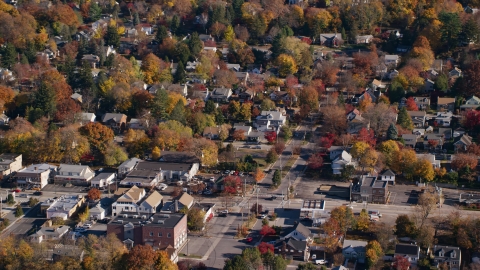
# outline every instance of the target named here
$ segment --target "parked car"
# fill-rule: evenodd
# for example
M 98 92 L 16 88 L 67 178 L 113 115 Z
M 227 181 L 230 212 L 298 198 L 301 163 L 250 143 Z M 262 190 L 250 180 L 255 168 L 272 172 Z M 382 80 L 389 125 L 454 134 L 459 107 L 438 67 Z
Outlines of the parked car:
M 182 186 L 183 185 L 183 181 L 178 181 L 177 184 L 178 186 Z
M 87 229 L 83 227 L 77 227 L 76 229 L 75 227 L 75 232 L 77 232 L 82 233 L 87 231 Z
M 92 224 L 90 223 L 86 223 L 82 226 L 87 229 L 88 227 L 88 229 L 92 227 Z
M 320 260 L 315 260 L 315 264 L 319 265 L 323 265 L 328 263 L 328 261 L 327 260 L 319 259 Z
M 205 195 L 210 195 L 213 193 L 209 190 L 206 190 L 202 193 Z
M 37 191 L 33 193 L 34 195 L 39 196 L 43 195 L 43 192 L 39 191 Z
M 261 214 L 260 217 L 260 219 L 264 219 L 268 216 L 265 214 Z
M 215 177 L 210 177 L 210 179 L 208 179 L 212 182 L 215 182 Z
M 311 258 L 313 259 L 311 260 L 315 260 L 316 258 L 316 254 L 313 254 Z
M 246 240 L 247 243 L 249 243 L 253 241 L 253 238 L 251 237 L 247 237 Z

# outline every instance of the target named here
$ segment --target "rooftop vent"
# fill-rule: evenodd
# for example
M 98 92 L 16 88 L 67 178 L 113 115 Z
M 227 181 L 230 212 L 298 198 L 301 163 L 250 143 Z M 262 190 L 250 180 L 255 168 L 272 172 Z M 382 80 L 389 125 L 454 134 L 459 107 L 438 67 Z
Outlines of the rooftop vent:
M 157 223 L 160 224 L 164 224 L 164 220 L 158 220 Z
M 123 214 L 124 219 L 125 218 L 128 218 L 128 214 Z
M 117 220 L 118 223 L 123 224 L 123 220 Z

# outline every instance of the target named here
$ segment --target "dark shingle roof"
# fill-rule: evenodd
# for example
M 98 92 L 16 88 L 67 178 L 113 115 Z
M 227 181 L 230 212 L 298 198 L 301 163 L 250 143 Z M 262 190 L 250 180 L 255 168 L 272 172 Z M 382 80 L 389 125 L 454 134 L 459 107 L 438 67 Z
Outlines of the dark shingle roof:
M 397 244 L 395 248 L 395 253 L 411 255 L 417 255 L 419 251 L 419 247 L 417 245 L 407 244 Z

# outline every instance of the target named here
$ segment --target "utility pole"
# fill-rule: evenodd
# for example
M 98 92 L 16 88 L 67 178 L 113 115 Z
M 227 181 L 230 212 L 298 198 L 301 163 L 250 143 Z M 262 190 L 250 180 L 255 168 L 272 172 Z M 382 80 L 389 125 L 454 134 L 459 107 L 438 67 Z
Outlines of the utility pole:
M 258 203 L 258 197 L 259 189 L 258 186 L 256 192 L 257 190 L 257 196 L 256 201 L 257 199 L 256 204 L 256 210 L 257 216 L 259 214 L 258 211 L 259 204 Z

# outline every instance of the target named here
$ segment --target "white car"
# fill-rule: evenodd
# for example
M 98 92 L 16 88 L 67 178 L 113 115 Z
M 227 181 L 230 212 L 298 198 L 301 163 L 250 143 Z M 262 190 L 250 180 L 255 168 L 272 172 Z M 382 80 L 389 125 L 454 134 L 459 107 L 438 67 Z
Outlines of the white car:
M 180 186 L 183 185 L 183 181 L 178 181 L 177 184 L 178 185 Z
M 83 228 L 88 229 L 92 227 L 92 224 L 91 223 L 87 223 L 83 225 Z
M 316 258 L 316 254 L 313 254 L 311 258 L 313 260 L 317 259 Z
M 159 189 L 160 190 L 162 191 L 166 189 L 168 187 L 166 186 L 160 186 Z
M 210 181 L 213 182 L 215 182 L 215 177 L 210 177 Z
M 315 260 L 315 264 L 319 265 L 323 265 L 329 262 L 327 260 L 319 259 L 320 260 Z

